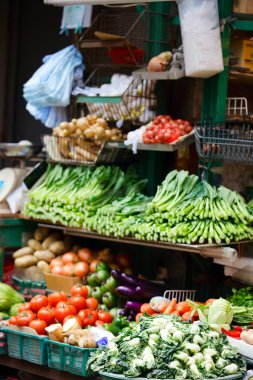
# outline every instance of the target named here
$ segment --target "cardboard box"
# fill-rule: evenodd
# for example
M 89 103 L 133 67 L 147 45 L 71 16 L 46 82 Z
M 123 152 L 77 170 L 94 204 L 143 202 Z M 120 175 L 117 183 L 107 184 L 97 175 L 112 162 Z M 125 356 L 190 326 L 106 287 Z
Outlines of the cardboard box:
M 248 14 L 253 15 L 253 0 L 234 0 L 233 3 L 233 13 L 246 14 Z
M 51 290 L 60 291 L 64 291 L 69 294 L 72 287 L 72 286 L 81 282 L 79 277 L 70 277 L 59 275 L 49 273 L 45 273 L 45 277 L 47 288 Z
M 250 69 L 250 71 L 253 71 L 253 41 L 250 40 L 232 39 L 231 42 L 230 50 L 236 62 L 235 66 Z

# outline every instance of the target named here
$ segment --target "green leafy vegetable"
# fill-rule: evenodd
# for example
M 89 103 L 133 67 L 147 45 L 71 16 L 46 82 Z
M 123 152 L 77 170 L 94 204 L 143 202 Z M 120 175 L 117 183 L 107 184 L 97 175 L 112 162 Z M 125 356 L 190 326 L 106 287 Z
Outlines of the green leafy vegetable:
M 226 335 L 214 331 L 205 324 L 192 324 L 188 322 L 184 323 L 180 321 L 178 317 L 170 315 L 162 315 L 155 317 L 146 315 L 140 318 L 140 324 L 126 329 L 108 344 L 108 348 L 101 348 L 91 354 L 90 358 L 87 365 L 88 369 L 93 372 L 98 372 L 102 371 L 117 374 L 121 374 L 128 377 L 142 377 L 162 379 L 205 379 L 226 376 L 230 374 L 244 374 L 246 370 L 246 365 L 244 360 L 241 356 L 237 354 L 237 350 L 228 343 Z

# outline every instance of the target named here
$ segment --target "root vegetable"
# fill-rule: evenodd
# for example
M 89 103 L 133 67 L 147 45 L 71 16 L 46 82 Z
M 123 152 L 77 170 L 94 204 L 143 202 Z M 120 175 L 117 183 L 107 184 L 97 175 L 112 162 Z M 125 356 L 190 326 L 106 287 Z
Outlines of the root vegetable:
M 39 250 L 35 252 L 34 251 L 34 255 L 38 260 L 42 260 L 45 261 L 49 263 L 55 258 L 55 256 L 51 251 L 47 250 Z
M 37 266 L 38 270 L 42 272 L 43 273 L 48 273 L 50 272 L 50 268 L 49 264 L 45 261 L 41 260 L 37 263 Z
M 151 59 L 148 64 L 147 69 L 148 72 L 160 72 L 165 71 L 167 66 L 167 62 L 162 58 L 158 56 L 152 58 Z
M 15 259 L 19 258 L 23 256 L 32 255 L 34 251 L 31 247 L 25 247 L 23 248 L 22 248 L 18 250 L 13 254 L 13 258 Z
M 48 333 L 49 339 L 54 341 L 61 342 L 63 341 L 63 329 L 61 324 L 59 323 L 51 325 L 46 328 L 46 332 Z
M 42 245 L 38 241 L 34 239 L 32 239 L 28 240 L 28 243 L 27 243 L 29 247 L 33 249 L 35 251 L 41 250 L 42 249 Z
M 74 330 L 81 329 L 81 327 L 77 318 L 75 317 L 68 319 L 63 325 L 63 332 L 64 334 Z
M 36 229 L 34 233 L 34 236 L 35 240 L 39 241 L 40 242 L 44 240 L 49 234 L 50 233 L 50 229 L 46 227 L 40 227 L 36 228 Z
M 15 266 L 19 268 L 26 268 L 33 265 L 37 264 L 37 258 L 33 255 L 26 255 L 15 259 Z
M 66 246 L 66 244 L 62 241 L 55 241 L 51 243 L 49 247 L 49 250 L 56 255 L 60 255 L 67 251 L 68 250 L 68 246 Z
M 246 330 L 248 331 L 243 331 L 240 336 L 241 339 L 245 342 L 251 345 L 253 345 L 253 331 L 251 330 Z
M 43 241 L 42 246 L 43 249 L 48 249 L 50 245 L 54 242 L 59 240 L 61 238 L 61 234 L 58 232 L 56 232 L 51 234 Z

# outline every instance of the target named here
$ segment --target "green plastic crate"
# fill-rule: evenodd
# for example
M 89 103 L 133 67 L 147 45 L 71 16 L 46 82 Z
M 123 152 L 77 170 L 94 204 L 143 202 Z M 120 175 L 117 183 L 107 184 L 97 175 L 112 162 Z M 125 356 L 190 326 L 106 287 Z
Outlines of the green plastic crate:
M 12 279 L 16 289 L 21 293 L 27 296 L 30 295 L 30 296 L 34 296 L 38 294 L 46 294 L 46 283 L 42 281 L 36 281 L 24 280 L 19 278 L 15 276 L 14 275 Z
M 8 350 L 8 355 L 12 357 L 25 360 L 34 363 L 44 365 L 47 363 L 47 355 L 46 344 L 47 338 L 13 330 L 6 328 L 2 330 L 7 334 Z
M 89 376 L 86 369 L 86 365 L 91 352 L 97 349 L 95 348 L 82 348 L 48 340 L 47 343 L 48 365 L 51 368 L 68 372 L 72 374 L 83 376 Z

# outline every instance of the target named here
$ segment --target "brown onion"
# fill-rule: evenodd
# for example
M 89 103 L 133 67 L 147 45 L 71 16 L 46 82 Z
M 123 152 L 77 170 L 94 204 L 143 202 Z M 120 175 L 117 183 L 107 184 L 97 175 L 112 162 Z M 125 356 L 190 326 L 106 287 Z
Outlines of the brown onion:
M 147 69 L 147 71 L 152 72 L 161 72 L 166 70 L 167 62 L 163 59 L 160 57 L 157 56 L 152 58 L 151 59 L 148 64 Z

